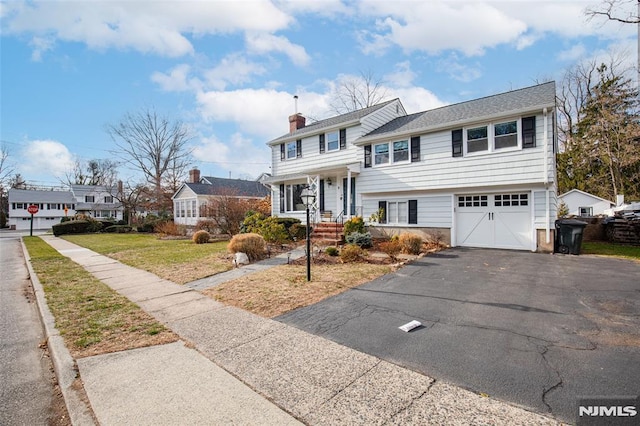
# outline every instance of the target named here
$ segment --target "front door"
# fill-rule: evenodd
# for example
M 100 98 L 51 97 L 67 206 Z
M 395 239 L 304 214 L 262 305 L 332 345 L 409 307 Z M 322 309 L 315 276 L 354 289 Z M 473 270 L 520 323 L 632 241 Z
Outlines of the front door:
M 355 216 L 356 212 L 356 201 L 355 203 L 356 198 L 355 193 L 356 195 L 356 186 L 355 177 L 351 177 L 351 207 L 349 215 Z M 347 178 L 343 178 L 343 213 L 345 211 L 345 216 L 348 208 L 347 203 Z

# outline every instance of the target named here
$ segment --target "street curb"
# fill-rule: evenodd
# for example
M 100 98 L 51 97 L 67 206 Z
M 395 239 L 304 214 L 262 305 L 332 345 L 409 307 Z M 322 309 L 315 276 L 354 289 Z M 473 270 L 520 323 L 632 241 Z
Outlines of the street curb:
M 30 257 L 22 237 L 20 239 L 25 261 L 33 287 L 40 317 L 44 330 L 48 348 L 60 389 L 63 396 L 72 425 L 89 426 L 94 426 L 98 425 L 83 390 L 74 389 L 73 384 L 78 377 L 78 371 L 75 361 L 64 344 L 64 340 L 55 327 L 55 320 L 46 302 L 44 290 L 30 262 Z

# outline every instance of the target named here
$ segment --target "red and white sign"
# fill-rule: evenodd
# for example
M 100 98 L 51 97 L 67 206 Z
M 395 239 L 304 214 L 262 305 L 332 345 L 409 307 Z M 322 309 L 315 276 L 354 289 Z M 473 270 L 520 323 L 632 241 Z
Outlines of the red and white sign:
M 35 214 L 39 211 L 39 207 L 36 205 L 29 205 L 27 209 L 27 211 L 31 214 Z

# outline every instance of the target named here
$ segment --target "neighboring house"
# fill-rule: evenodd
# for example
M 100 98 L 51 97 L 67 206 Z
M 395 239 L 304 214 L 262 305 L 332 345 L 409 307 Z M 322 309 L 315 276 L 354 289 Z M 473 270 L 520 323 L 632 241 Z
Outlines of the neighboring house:
M 200 177 L 200 172 L 197 168 L 189 171 L 189 182 L 183 183 L 172 197 L 174 208 L 174 223 L 184 225 L 193 226 L 200 220 L 209 219 L 206 214 L 208 205 L 214 197 L 229 196 L 244 199 L 251 199 L 260 200 L 269 195 L 269 190 L 259 181 L 220 178 L 207 176 Z
M 76 200 L 76 209 L 77 213 L 85 214 L 99 220 L 110 219 L 118 221 L 123 219 L 124 209 L 121 203 L 114 199 L 113 192 L 109 187 L 97 185 L 71 185 L 71 189 Z
M 31 227 L 31 215 L 27 210 L 28 206 L 33 204 L 38 206 L 39 210 L 33 217 L 33 229 L 49 229 L 55 224 L 60 223 L 63 217 L 75 215 L 76 202 L 73 193 L 68 190 L 27 190 L 11 188 L 8 193 L 9 211 L 8 225 L 11 229 L 22 230 L 29 230 Z
M 262 180 L 272 186 L 272 214 L 306 219 L 300 193 L 308 185 L 317 196 L 312 219 L 318 222 L 320 215 L 340 221 L 358 215 L 367 220 L 375 213 L 382 212 L 381 220 L 373 227 L 391 233 L 409 231 L 425 235 L 439 233 L 453 246 L 486 247 L 549 251 L 553 249 L 554 222 L 556 218 L 555 121 L 555 82 L 540 85 L 408 115 L 398 99 L 321 121 L 305 126 L 305 119 L 299 113 L 289 117 L 290 133 L 268 142 L 272 150 L 272 177 Z
M 573 189 L 557 197 L 568 207 L 569 215 L 585 217 L 589 217 L 605 215 L 605 211 L 617 205 L 612 202 L 583 191 L 577 189 Z
M 122 220 L 123 216 L 123 207 L 113 199 L 107 188 L 103 186 L 71 185 L 71 190 L 25 190 L 13 188 L 9 190 L 8 198 L 9 206 L 9 214 L 8 225 L 18 230 L 29 230 L 31 217 L 27 210 L 28 206 L 32 204 L 38 205 L 40 211 L 34 215 L 33 229 L 49 229 L 55 224 L 59 223 L 63 217 L 71 217 L 79 213 L 94 217 L 99 220 L 104 219 Z

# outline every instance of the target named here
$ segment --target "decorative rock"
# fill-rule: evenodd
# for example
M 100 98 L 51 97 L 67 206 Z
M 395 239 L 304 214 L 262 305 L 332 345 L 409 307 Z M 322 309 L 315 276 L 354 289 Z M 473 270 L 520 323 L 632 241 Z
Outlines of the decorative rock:
M 234 263 L 236 267 L 237 267 L 241 265 L 249 264 L 250 262 L 248 257 L 247 254 L 240 252 L 236 253 L 235 254 Z

